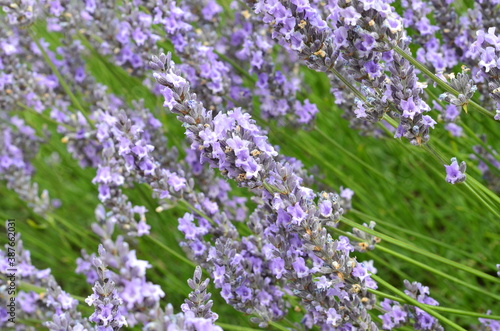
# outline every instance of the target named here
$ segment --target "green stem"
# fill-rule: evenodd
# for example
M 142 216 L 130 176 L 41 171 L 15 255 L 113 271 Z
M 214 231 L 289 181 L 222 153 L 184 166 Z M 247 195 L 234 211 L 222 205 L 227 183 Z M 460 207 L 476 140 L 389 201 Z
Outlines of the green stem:
M 471 139 L 475 141 L 479 144 L 494 157 L 498 160 L 500 160 L 500 159 L 495 153 L 491 146 L 489 146 L 473 132 L 473 130 L 466 125 L 463 121 L 460 121 L 460 124 L 464 129 Z M 492 166 L 491 162 L 487 160 L 482 160 L 490 163 L 490 166 Z
M 145 236 L 145 238 L 146 238 L 160 247 L 176 258 L 185 263 L 193 267 L 196 267 L 196 264 L 191 261 L 172 249 L 152 236 Z
M 466 257 L 474 260 L 479 263 L 486 264 L 482 260 L 475 255 L 460 249 L 454 247 L 454 246 L 447 244 L 435 239 L 417 232 L 403 228 L 389 222 L 386 222 L 376 218 L 374 218 L 357 210 L 353 209 L 349 212 L 357 215 L 361 217 L 367 221 L 371 220 L 385 227 L 391 228 L 414 237 L 422 239 L 457 253 L 466 256 Z
M 198 209 L 194 207 L 194 206 L 184 199 L 181 199 L 180 198 L 179 203 L 183 205 L 197 214 L 208 221 L 213 225 L 215 225 L 216 224 L 214 220 Z
M 425 311 L 442 322 L 457 330 L 466 331 L 465 329 L 461 327 L 457 324 L 445 317 L 430 308 L 431 306 L 423 304 L 412 298 L 396 288 L 387 282 L 386 282 L 380 277 L 374 274 L 371 274 L 371 278 L 380 284 L 406 300 L 409 303 Z
M 482 191 L 483 192 L 493 200 L 499 204 L 500 204 L 500 197 L 493 192 L 478 181 L 474 178 L 472 177 L 469 181 L 471 185 L 472 186 Z
M 269 324 L 276 328 L 276 329 L 284 331 L 290 331 L 290 330 L 283 326 L 275 322 L 271 321 L 270 320 Z
M 500 215 L 497 210 L 490 206 L 490 204 L 472 187 L 470 183 L 467 182 L 467 179 L 464 183 L 465 187 L 477 197 L 481 202 L 487 208 L 498 218 L 500 218 Z M 471 178 L 473 177 L 468 177 Z
M 398 125 L 395 120 L 388 115 L 386 114 L 384 114 L 383 117 L 384 120 L 389 123 L 392 127 L 397 128 L 398 126 Z M 387 128 L 380 123 L 386 130 Z M 390 132 L 390 135 L 392 135 L 392 132 L 388 131 Z
M 366 97 L 348 81 L 345 77 L 332 66 L 330 69 L 331 72 L 349 88 L 358 98 L 364 102 L 366 102 Z
M 480 288 L 470 284 L 455 277 L 451 276 L 446 273 L 440 271 L 425 264 L 415 260 L 405 255 L 401 254 L 379 244 L 375 246 L 377 250 L 387 253 L 407 262 L 411 263 L 421 268 L 429 271 L 437 275 L 451 280 L 461 285 L 488 296 L 500 300 L 500 296 L 495 295 Z M 334 231 L 341 233 L 353 239 L 358 241 L 363 242 L 363 239 L 357 237 L 351 234 L 349 234 L 341 230 L 334 229 Z M 403 278 L 408 279 L 410 278 L 403 275 Z M 399 271 L 395 273 L 400 274 Z
M 237 326 L 224 323 L 217 322 L 216 325 L 218 325 L 224 329 L 226 330 L 241 331 L 257 331 L 261 329 L 257 329 L 246 327 Z
M 452 314 L 466 316 L 491 319 L 494 320 L 500 320 L 500 315 L 491 315 L 456 309 L 438 306 L 427 305 L 432 309 L 436 311 L 440 311 L 445 312 Z M 376 290 L 368 289 L 369 292 L 374 294 L 380 297 L 386 298 L 400 303 L 408 303 L 404 298 L 403 299 L 397 296 L 390 295 L 386 293 Z
M 431 272 L 438 276 L 448 279 L 454 282 L 470 289 L 474 291 L 493 298 L 500 301 L 500 296 L 464 281 L 459 279 L 444 272 L 440 271 L 425 264 L 415 260 L 407 256 L 394 251 L 379 244 L 376 247 L 377 250 L 387 253 L 407 262 L 411 263 L 423 269 Z
M 352 153 L 345 149 L 342 145 L 335 141 L 332 137 L 328 135 L 323 131 L 317 127 L 316 131 L 325 139 L 333 145 L 338 149 L 350 157 L 355 161 L 374 173 L 376 175 L 385 180 L 389 179 L 388 178 L 376 169 L 371 166 L 362 160 Z
M 28 106 L 20 102 L 16 102 L 17 105 L 27 111 L 43 119 L 48 122 L 61 126 L 66 127 L 64 128 L 71 130 L 72 132 L 75 128 L 70 126 L 63 123 L 61 123 L 47 116 L 41 112 L 39 112 Z
M 390 243 L 430 258 L 448 265 L 475 275 L 482 278 L 489 280 L 496 283 L 500 283 L 500 278 L 498 278 L 472 268 L 450 260 L 435 254 L 395 239 L 389 236 L 363 226 L 355 222 L 345 218 L 346 217 L 341 217 L 341 221 L 346 224 L 353 227 L 361 230 L 367 233 L 378 237 Z
M 19 281 L 18 284 L 18 289 L 20 290 L 34 292 L 38 294 L 44 293 L 48 290 L 47 289 L 39 286 L 34 285 L 30 283 L 23 281 Z M 70 294 L 71 297 L 83 303 L 85 302 L 85 298 L 80 296 Z M 1 279 L 6 282 L 6 277 L 0 276 L 0 280 Z

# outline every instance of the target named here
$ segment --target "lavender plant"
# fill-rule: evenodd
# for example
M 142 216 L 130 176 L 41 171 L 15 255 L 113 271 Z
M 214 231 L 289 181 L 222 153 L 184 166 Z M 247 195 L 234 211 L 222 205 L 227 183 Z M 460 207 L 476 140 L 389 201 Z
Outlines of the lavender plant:
M 17 324 L 10 323 L 6 309 L 0 306 L 0 326 L 29 331 L 43 326 L 51 330 L 116 330 L 130 327 L 148 330 L 222 330 L 245 326 L 273 329 L 371 330 L 399 328 L 432 330 L 453 329 L 496 330 L 500 317 L 491 312 L 498 301 L 497 231 L 499 163 L 495 117 L 498 2 L 477 0 L 469 9 L 447 0 L 401 1 L 401 8 L 391 1 L 343 0 L 322 2 L 313 0 L 204 1 L 22 1 L 0 1 L 5 15 L 0 17 L 0 167 L 2 216 L 16 216 L 27 246 L 31 247 L 35 263 L 54 270 L 35 268 L 17 233 L 14 237 L 17 285 Z M 413 145 L 353 135 L 336 116 L 341 108 L 351 127 L 372 138 L 405 137 Z M 7 261 L 12 259 L 8 244 L 0 253 L 0 287 L 6 289 Z M 210 281 L 202 278 L 202 271 L 214 282 L 214 297 L 208 292 Z M 93 216 L 86 203 L 98 204 Z M 161 109 L 162 103 L 182 125 Z M 87 307 L 77 303 L 87 296 Z M 402 278 L 406 290 L 398 290 Z M 98 245 L 98 254 L 88 254 Z M 181 286 L 188 277 L 188 289 Z M 446 296 L 453 289 L 453 301 Z

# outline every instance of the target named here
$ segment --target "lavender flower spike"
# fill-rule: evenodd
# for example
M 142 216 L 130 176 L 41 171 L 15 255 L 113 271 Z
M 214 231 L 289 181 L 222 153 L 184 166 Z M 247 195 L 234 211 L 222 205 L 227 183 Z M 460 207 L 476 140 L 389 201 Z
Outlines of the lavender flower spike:
M 171 304 L 166 305 L 164 312 L 159 312 L 156 320 L 146 325 L 143 330 L 152 331 L 164 330 L 173 331 L 224 331 L 221 327 L 213 323 L 219 318 L 217 314 L 211 311 L 213 302 L 210 300 L 211 294 L 206 291 L 210 279 L 202 280 L 202 272 L 201 267 L 197 266 L 192 279 L 188 279 L 188 285 L 193 291 L 189 294 L 189 298 L 185 300 L 185 303 L 181 305 L 182 312 L 175 315 Z
M 269 256 L 276 264 L 271 273 L 278 279 L 283 278 L 292 292 L 301 299 L 307 313 L 303 320 L 305 326 L 311 328 L 316 325 L 325 329 L 356 326 L 361 330 L 379 330 L 367 310 L 374 308 L 375 298 L 367 289 L 378 286 L 370 278 L 364 266 L 348 254 L 354 250 L 346 236 L 334 240 L 325 227 L 334 224 L 343 212 L 337 194 L 319 193 L 301 185 L 303 181 L 290 166 L 278 160 L 278 154 L 265 135 L 250 117 L 239 108 L 213 116 L 212 111 L 207 111 L 190 90 L 190 83 L 180 75 L 169 55 L 153 56 L 150 65 L 155 71 L 154 75 L 158 83 L 163 85 L 162 92 L 165 98 L 165 104 L 184 126 L 192 148 L 201 150 L 201 162 L 208 163 L 214 168 L 218 168 L 225 177 L 235 180 L 240 187 L 247 187 L 262 195 L 262 206 L 258 211 L 258 217 L 264 229 L 263 238 L 269 242 Z M 312 279 L 316 275 L 323 280 L 319 283 Z
M 87 304 L 95 306 L 95 312 L 90 316 L 89 320 L 97 324 L 97 331 L 113 331 L 118 330 L 123 326 L 127 326 L 127 323 L 120 311 L 120 307 L 123 303 L 121 299 L 118 295 L 115 288 L 115 283 L 106 276 L 107 269 L 107 265 L 104 261 L 104 257 L 106 253 L 104 247 L 100 244 L 98 250 L 100 257 L 93 260 L 93 263 L 97 270 L 99 281 L 97 280 L 93 288 L 94 293 L 88 297 L 85 301 Z
M 461 93 L 456 97 L 448 92 L 443 93 L 440 98 L 453 105 L 462 107 L 467 113 L 467 105 L 477 89 L 477 87 L 472 79 L 467 74 L 462 72 L 463 73 L 458 73 L 457 77 L 453 74 L 450 75 L 450 79 L 449 84 L 456 90 Z
M 451 164 L 449 165 L 444 165 L 446 169 L 446 181 L 452 184 L 456 184 L 464 182 L 466 179 L 465 170 L 466 172 L 466 165 L 465 161 L 462 161 L 460 165 L 458 164 L 457 160 L 454 156 L 452 159 L 451 157 Z
M 188 299 L 186 299 L 184 304 L 181 305 L 181 308 L 185 314 L 190 311 L 194 313 L 196 317 L 200 317 L 209 320 L 213 322 L 218 319 L 218 315 L 210 310 L 214 302 L 211 299 L 210 301 L 211 293 L 207 293 L 207 289 L 209 282 L 208 278 L 202 281 L 202 271 L 200 266 L 197 266 L 195 270 L 194 275 L 192 279 L 188 279 L 188 284 L 192 291 L 189 295 Z

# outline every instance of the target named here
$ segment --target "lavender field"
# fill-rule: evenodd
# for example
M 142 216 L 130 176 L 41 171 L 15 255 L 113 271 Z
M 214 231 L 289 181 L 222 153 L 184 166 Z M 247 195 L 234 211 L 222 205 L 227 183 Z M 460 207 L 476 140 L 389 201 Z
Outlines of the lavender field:
M 125 330 L 167 331 L 336 330 L 457 330 L 500 331 L 500 0 L 0 0 L 0 216 L 5 225 L 0 232 L 0 330 L 106 331 Z

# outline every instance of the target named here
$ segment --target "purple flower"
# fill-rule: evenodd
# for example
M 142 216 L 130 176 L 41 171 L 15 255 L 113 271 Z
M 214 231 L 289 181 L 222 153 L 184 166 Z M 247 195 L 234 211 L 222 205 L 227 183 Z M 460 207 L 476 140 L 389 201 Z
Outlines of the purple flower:
M 431 117 L 427 115 L 423 115 L 425 116 L 422 116 L 422 122 L 425 126 L 434 128 L 434 125 L 438 123 Z
M 243 303 L 244 302 L 245 302 L 252 299 L 252 290 L 249 288 L 243 285 L 237 289 L 235 293 L 239 295 Z
M 293 267 L 296 272 L 298 277 L 301 278 L 308 276 L 310 272 L 308 267 L 306 266 L 305 261 L 302 257 L 299 257 L 295 259 L 295 260 L 292 264 Z
M 455 136 L 456 137 L 461 137 L 463 134 L 463 128 L 458 125 L 454 123 L 448 123 L 445 125 L 445 129 L 451 133 L 451 135 Z
M 303 210 L 299 204 L 295 204 L 295 205 L 287 207 L 287 211 L 292 217 L 292 223 L 298 225 L 303 221 L 307 214 L 303 211 Z
M 413 119 L 413 118 L 419 111 L 416 104 L 414 102 L 413 97 L 411 97 L 406 100 L 401 100 L 401 108 L 402 108 L 404 112 L 403 112 L 402 116 L 407 117 Z
M 451 164 L 449 165 L 444 165 L 446 169 L 446 181 L 452 184 L 463 183 L 466 179 L 465 171 L 466 169 L 466 165 L 465 161 L 462 161 L 460 165 L 458 163 L 456 158 L 455 157 L 451 159 Z
M 350 200 L 351 200 L 354 194 L 355 194 L 354 191 L 348 188 L 341 188 L 340 191 L 340 196 L 345 199 Z

